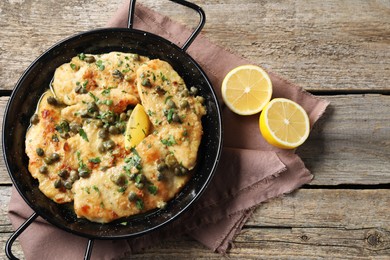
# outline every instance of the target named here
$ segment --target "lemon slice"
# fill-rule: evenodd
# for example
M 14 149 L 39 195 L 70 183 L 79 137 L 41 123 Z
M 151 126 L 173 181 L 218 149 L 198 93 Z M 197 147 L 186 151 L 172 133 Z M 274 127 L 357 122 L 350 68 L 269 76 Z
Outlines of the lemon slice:
M 265 106 L 260 116 L 259 121 L 260 129 L 261 133 L 267 142 L 277 147 L 287 149 L 292 149 L 297 147 L 303 143 L 308 138 L 310 130 L 310 124 L 308 116 L 304 109 L 298 104 L 288 99 L 282 98 L 275 98 Z
M 136 146 L 149 134 L 150 126 L 150 122 L 148 117 L 145 111 L 143 106 L 141 104 L 137 104 L 134 109 L 130 116 L 130 117 L 127 123 L 125 134 L 125 149 L 128 150 Z
M 269 101 L 272 95 L 272 83 L 267 73 L 260 67 L 253 65 L 245 65 L 234 68 L 226 75 L 223 81 L 221 90 L 223 99 L 226 105 L 234 112 L 240 115 L 252 115 L 260 112 Z

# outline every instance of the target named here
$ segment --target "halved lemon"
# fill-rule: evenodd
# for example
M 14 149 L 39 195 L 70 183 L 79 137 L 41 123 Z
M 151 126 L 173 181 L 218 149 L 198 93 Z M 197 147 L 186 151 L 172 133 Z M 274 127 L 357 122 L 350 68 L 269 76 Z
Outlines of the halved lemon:
M 148 116 L 145 111 L 143 106 L 141 104 L 137 104 L 131 114 L 129 119 L 127 123 L 125 134 L 125 149 L 128 150 L 136 146 L 149 134 L 150 128 L 150 122 Z
M 240 115 L 252 115 L 260 112 L 269 101 L 272 95 L 272 83 L 267 73 L 260 67 L 253 65 L 245 65 L 234 68 L 226 75 L 223 81 L 221 90 L 223 99 L 226 105 L 234 112 Z
M 259 121 L 260 129 L 261 133 L 267 142 L 277 147 L 285 149 L 292 149 L 301 145 L 308 138 L 310 130 L 310 124 L 308 116 L 305 110 L 297 103 L 291 100 L 283 98 L 275 98 L 268 103 L 264 108 L 260 116 Z

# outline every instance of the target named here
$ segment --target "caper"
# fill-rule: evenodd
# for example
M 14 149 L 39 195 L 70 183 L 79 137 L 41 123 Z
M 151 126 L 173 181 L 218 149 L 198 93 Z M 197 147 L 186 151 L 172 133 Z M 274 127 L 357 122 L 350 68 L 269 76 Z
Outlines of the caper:
M 31 124 L 35 125 L 39 123 L 39 118 L 38 114 L 34 114 L 31 118 L 30 121 Z
M 181 171 L 179 167 L 175 167 L 174 170 L 174 174 L 178 176 L 179 175 L 181 175 Z
M 112 73 L 112 75 L 113 77 L 118 79 L 122 79 L 124 76 L 121 71 L 120 71 L 117 69 L 115 69 Z
M 88 91 L 86 87 L 82 87 L 80 91 L 81 94 L 85 94 L 89 92 Z
M 42 148 L 38 148 L 37 147 L 36 152 L 38 156 L 43 156 L 44 154 L 44 150 Z
M 166 103 L 168 108 L 176 108 L 176 105 L 174 101 L 170 99 L 168 99 Z
M 152 84 L 151 83 L 149 78 L 145 78 L 141 81 L 141 85 L 147 87 L 151 87 Z
M 115 120 L 115 116 L 113 114 L 109 114 L 104 117 L 105 121 L 109 122 L 107 123 L 113 123 Z
M 180 108 L 183 109 L 188 107 L 189 105 L 188 101 L 186 100 L 182 100 L 180 103 Z
M 58 172 L 58 176 L 64 179 L 66 179 L 67 178 L 69 173 L 68 170 L 64 169 L 62 169 Z
M 95 57 L 93 56 L 86 56 L 84 59 L 84 61 L 88 63 L 92 63 L 96 61 Z
M 120 133 L 120 129 L 119 131 L 118 127 L 114 126 L 110 126 L 108 131 L 110 132 L 108 133 L 115 135 Z
M 205 98 L 201 96 L 197 96 L 196 99 L 199 103 L 203 104 L 205 99 L 203 99 Z
M 73 185 L 71 181 L 65 181 L 63 185 L 64 185 L 65 189 L 69 190 L 72 189 L 72 185 Z
M 96 127 L 101 128 L 103 127 L 104 123 L 103 124 L 102 120 L 98 119 L 99 120 L 95 120 L 95 123 Z
M 88 170 L 86 169 L 80 169 L 79 172 L 79 176 L 82 178 L 88 178 L 90 174 Z
M 99 138 L 104 139 L 106 139 L 108 136 L 108 131 L 106 129 L 102 129 L 98 131 L 98 134 Z
M 115 146 L 116 145 L 114 141 L 110 139 L 111 140 L 109 140 L 105 142 L 104 143 L 104 147 L 108 150 L 112 150 Z
M 44 174 L 48 172 L 48 170 L 47 166 L 44 165 L 40 167 L 39 170 L 40 173 Z
M 167 92 L 160 86 L 156 86 L 156 91 L 159 95 L 163 95 Z
M 157 180 L 160 181 L 164 180 L 165 176 L 164 173 L 160 172 L 158 172 L 157 175 Z
M 110 179 L 117 185 L 119 186 L 123 186 L 126 182 L 126 176 L 124 174 L 120 174 L 118 175 L 111 175 Z
M 75 122 L 71 122 L 69 126 L 70 127 L 70 131 L 76 134 L 77 133 L 78 133 L 81 127 L 81 125 Z
M 172 121 L 175 122 L 180 122 L 181 121 L 179 115 L 177 113 L 173 113 L 172 117 Z
M 186 167 L 180 166 L 180 170 L 182 175 L 183 175 L 187 174 L 188 170 L 189 169 L 184 168 Z
M 66 132 L 69 132 L 70 128 L 69 130 L 69 124 L 66 120 L 62 120 L 59 125 L 60 125 L 62 129 Z
M 54 161 L 54 162 L 59 160 L 60 159 L 60 155 L 57 153 L 52 153 L 50 156 L 51 160 Z
M 171 168 L 176 165 L 177 160 L 176 159 L 173 154 L 168 154 L 165 159 L 165 162 L 167 166 Z
M 139 54 L 133 54 L 132 56 L 134 61 L 140 61 L 140 57 Z
M 90 116 L 89 115 L 88 110 L 81 110 L 80 113 L 79 113 L 82 118 L 86 118 Z
M 168 167 L 166 163 L 162 162 L 157 165 L 157 170 L 160 172 L 164 171 Z
M 61 179 L 57 179 L 54 183 L 54 187 L 58 189 L 62 187 L 63 184 Z
M 60 134 L 60 137 L 64 139 L 68 139 L 70 136 L 68 132 L 64 132 Z
M 138 195 L 133 191 L 131 191 L 128 196 L 129 201 L 136 201 L 134 200 L 138 199 Z
M 124 75 L 124 80 L 128 82 L 132 81 L 132 79 L 131 75 L 126 75 L 128 74 Z
M 98 147 L 99 152 L 102 153 L 106 152 L 106 148 L 104 144 L 105 143 L 100 143 Z
M 98 107 L 96 103 L 94 102 L 90 102 L 89 104 L 88 102 L 87 109 L 89 113 L 97 112 L 99 108 Z
M 196 96 L 198 93 L 198 88 L 197 88 L 193 86 L 190 88 L 190 93 L 192 96 Z
M 49 104 L 54 106 L 58 105 L 58 101 L 53 97 L 51 96 L 47 98 L 48 105 Z
M 139 189 L 143 189 L 144 185 L 143 183 L 136 183 L 135 186 Z
M 80 177 L 77 171 L 75 170 L 71 170 L 70 173 L 69 179 L 73 182 L 74 182 L 80 178 Z
M 74 88 L 75 93 L 79 94 L 83 91 L 82 90 L 83 87 L 79 84 L 80 85 L 76 85 L 75 90 Z
M 184 89 L 183 90 L 180 95 L 182 97 L 188 97 L 189 93 L 188 89 L 186 88 Z
M 46 157 L 43 159 L 44 161 L 47 165 L 51 165 L 53 162 L 53 161 L 50 157 Z
M 127 119 L 127 114 L 122 112 L 119 117 L 120 120 L 122 121 L 126 121 Z
M 128 109 L 126 113 L 128 117 L 130 117 L 133 111 L 133 109 L 129 109 L 129 111 Z

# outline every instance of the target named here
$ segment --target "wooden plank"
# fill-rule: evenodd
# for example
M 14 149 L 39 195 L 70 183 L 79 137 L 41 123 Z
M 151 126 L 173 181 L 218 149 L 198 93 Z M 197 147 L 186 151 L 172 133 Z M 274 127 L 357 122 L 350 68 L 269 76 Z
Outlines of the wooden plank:
M 259 63 L 309 90 L 316 91 L 390 91 L 390 78 L 383 75 L 389 75 L 390 59 L 389 45 L 390 41 L 390 19 L 382 19 L 388 16 L 389 5 L 387 1 L 379 0 L 375 1 L 351 0 L 342 1 L 332 0 L 320 1 L 295 1 L 247 0 L 238 2 L 234 0 L 219 1 L 193 0 L 205 9 L 207 16 L 207 21 L 204 31 L 205 35 L 212 41 L 240 54 L 254 62 Z M 0 89 L 12 89 L 22 72 L 37 56 L 56 42 L 78 32 L 103 27 L 120 4 L 116 1 L 97 0 L 93 1 L 76 0 L 68 1 L 55 1 L 33 0 L 13 1 L 0 1 L 0 26 L 2 30 L 2 36 L 0 40 Z M 170 16 L 175 20 L 191 25 L 197 22 L 196 15 L 167 1 L 142 0 L 142 3 Z
M 297 151 L 315 177 L 311 184 L 320 185 L 357 184 L 383 184 L 390 183 L 390 144 L 388 138 L 390 131 L 390 125 L 383 122 L 390 122 L 390 96 L 380 95 L 337 95 L 339 96 L 324 96 L 331 101 L 331 105 L 326 114 L 315 126 L 307 142 Z M 10 182 L 3 157 L 0 157 L 0 183 L 9 184 Z M 2 119 L 6 103 L 9 98 L 0 96 L 0 119 Z
M 333 257 L 343 259 L 365 259 L 369 258 L 384 259 L 390 254 L 390 219 L 388 215 L 388 210 L 390 203 L 390 190 L 344 190 L 302 189 L 282 198 L 274 199 L 260 206 L 245 226 L 243 231 L 234 241 L 234 247 L 229 252 L 229 257 L 236 259 L 256 259 L 261 256 L 267 259 L 271 258 L 306 259 Z M 185 237 L 178 240 L 169 240 L 138 255 L 131 256 L 131 259 L 160 257 L 164 258 L 195 259 L 202 257 L 213 259 L 220 259 L 221 257 L 190 238 Z M 12 229 L 6 216 L 7 202 L 11 187 L 0 186 L 0 195 L 3 199 L 0 203 L 0 247 L 4 247 L 5 241 L 9 236 Z M 20 252 L 18 245 L 15 252 Z

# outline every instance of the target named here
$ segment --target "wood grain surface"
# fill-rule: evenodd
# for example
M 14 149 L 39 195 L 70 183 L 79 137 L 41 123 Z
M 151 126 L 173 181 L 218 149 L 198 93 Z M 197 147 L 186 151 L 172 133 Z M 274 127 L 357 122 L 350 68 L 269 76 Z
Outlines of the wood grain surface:
M 314 127 L 308 140 L 297 151 L 314 177 L 313 181 L 299 190 L 261 205 L 244 227 L 243 232 L 235 238 L 233 246 L 226 257 L 216 254 L 189 237 L 178 240 L 169 240 L 140 254 L 129 256 L 125 259 L 219 259 L 223 258 L 244 259 L 390 259 L 390 21 L 390 0 L 326 0 L 322 1 L 266 0 L 192 0 L 205 10 L 207 19 L 203 34 L 212 41 L 273 71 L 311 92 L 329 100 L 331 104 L 325 114 Z M 20 76 L 30 63 L 53 44 L 78 32 L 104 27 L 122 1 L 94 0 L 1 0 L 0 8 L 0 120 L 4 115 L 5 107 L 12 89 Z M 3 248 L 13 229 L 7 216 L 7 210 L 11 192 L 11 182 L 6 169 L 3 156 L 0 160 L 0 247 Z M 169 1 L 137 0 L 143 4 L 191 27 L 197 24 L 197 14 Z M 24 256 L 20 246 L 17 241 L 13 248 L 19 258 Z M 6 259 L 4 250 L 0 250 L 0 259 Z

